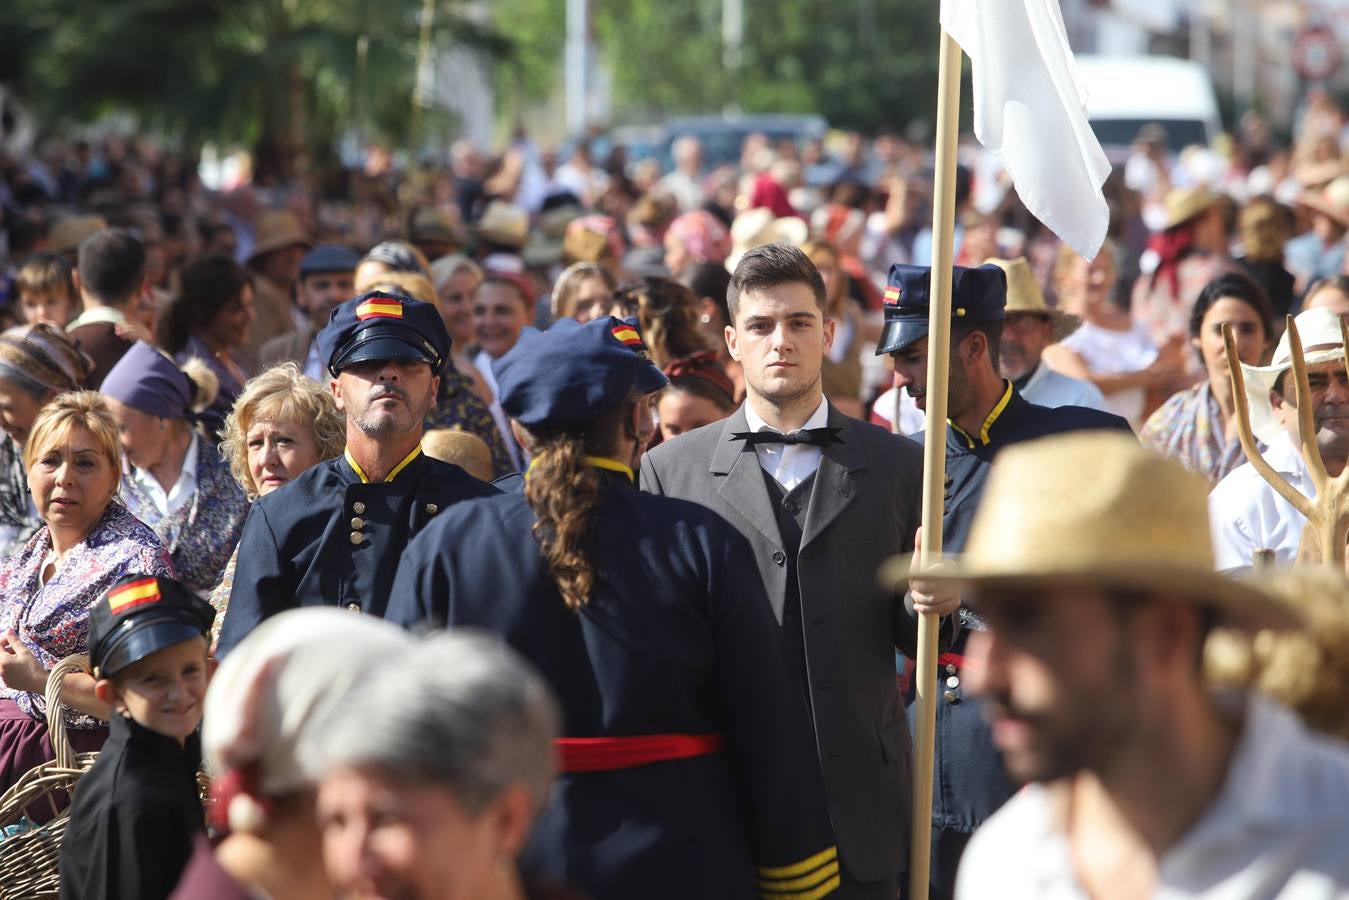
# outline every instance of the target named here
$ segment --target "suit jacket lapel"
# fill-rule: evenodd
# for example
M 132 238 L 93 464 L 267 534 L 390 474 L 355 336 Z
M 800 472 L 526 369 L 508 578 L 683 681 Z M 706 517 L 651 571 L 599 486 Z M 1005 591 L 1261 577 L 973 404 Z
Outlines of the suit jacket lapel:
M 831 406 L 829 408 L 828 427 L 841 429 L 839 433 L 842 443 L 832 443 L 823 448 L 820 464 L 817 470 L 803 529 L 802 542 L 803 548 L 821 535 L 828 527 L 852 502 L 858 490 L 854 472 L 866 468 L 867 462 L 850 419 Z
M 725 504 L 725 508 L 736 513 L 775 545 L 780 544 L 781 536 L 764 481 L 757 454 L 742 441 L 732 440 L 732 434 L 749 430 L 743 406 L 724 422 L 720 438 L 715 450 L 710 468 L 711 473 L 722 477 L 718 479 L 718 494 Z

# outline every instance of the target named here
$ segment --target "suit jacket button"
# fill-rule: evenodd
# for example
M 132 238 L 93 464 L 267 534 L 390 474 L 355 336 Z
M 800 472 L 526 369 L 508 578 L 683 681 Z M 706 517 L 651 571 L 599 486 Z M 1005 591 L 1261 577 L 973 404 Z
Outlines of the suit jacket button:
M 430 503 L 425 505 L 424 510 L 426 515 L 430 516 L 434 515 L 439 511 L 439 507 L 436 504 Z
M 793 502 L 784 503 L 783 509 L 789 514 L 794 515 L 799 512 L 800 509 L 799 505 Z
M 362 530 L 365 524 L 363 519 L 359 517 L 355 517 L 351 519 L 350 525 L 353 530 Z
M 774 563 L 780 567 L 784 566 L 786 561 L 786 556 L 784 552 L 780 550 L 773 552 L 771 558 Z
M 350 542 L 354 545 L 358 545 L 362 543 L 364 539 L 363 533 L 358 531 L 353 531 L 350 535 Z
M 355 514 L 360 515 L 364 514 L 366 510 L 366 505 L 360 501 L 353 502 L 352 510 Z

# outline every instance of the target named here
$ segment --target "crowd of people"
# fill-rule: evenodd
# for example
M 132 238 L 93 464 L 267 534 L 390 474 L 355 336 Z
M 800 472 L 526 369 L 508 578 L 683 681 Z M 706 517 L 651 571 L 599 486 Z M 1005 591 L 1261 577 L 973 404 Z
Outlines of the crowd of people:
M 940 621 L 930 897 L 1154 896 L 1335 897 L 1349 892 L 1344 835 L 1349 766 L 1343 694 L 1346 581 L 1335 479 L 1349 462 L 1349 259 L 1349 121 L 1330 99 L 1315 97 L 1287 148 L 1251 113 L 1224 148 L 1168 153 L 1164 130 L 1145 128 L 1107 185 L 1111 235 L 1095 259 L 1083 259 L 1034 221 L 974 144 L 961 149 L 948 381 L 928 384 L 931 167 L 925 149 L 889 135 L 803 143 L 750 136 L 736 165 L 707 169 L 696 137 L 675 141 L 672 172 L 653 160 L 593 160 L 583 140 L 563 160 L 521 138 L 493 158 L 460 141 L 444 166 L 395 167 L 386 153 L 304 184 L 259 180 L 209 191 L 191 159 L 139 138 L 50 143 L 0 164 L 0 792 L 53 757 L 52 718 L 78 751 L 102 751 L 74 794 L 59 867 L 63 898 L 417 897 L 473 900 L 668 897 L 907 897 L 913 784 L 912 681 L 920 615 Z M 942 548 L 957 561 L 918 571 L 926 399 L 947 391 Z M 91 665 L 47 685 L 54 666 L 82 653 Z M 204 763 L 211 780 L 208 824 L 196 776 Z

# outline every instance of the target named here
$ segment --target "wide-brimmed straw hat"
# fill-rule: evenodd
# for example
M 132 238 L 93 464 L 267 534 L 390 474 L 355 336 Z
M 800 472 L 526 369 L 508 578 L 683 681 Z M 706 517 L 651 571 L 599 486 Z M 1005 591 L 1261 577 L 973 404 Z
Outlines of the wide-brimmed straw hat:
M 795 216 L 776 217 L 768 207 L 758 207 L 741 213 L 734 219 L 730 231 L 732 250 L 726 261 L 726 268 L 733 272 L 739 261 L 749 250 L 772 243 L 786 242 L 799 247 L 809 238 L 809 228 L 804 220 Z
M 526 244 L 530 228 L 529 215 L 522 207 L 500 200 L 492 200 L 487 205 L 477 225 L 477 232 L 480 237 L 494 244 L 519 250 Z
M 1191 187 L 1177 188 L 1170 191 L 1164 199 L 1165 216 L 1163 230 L 1168 230 L 1189 221 L 1221 201 L 1221 196 L 1203 185 Z
M 1019 313 L 1046 315 L 1054 325 L 1053 342 L 1062 341 L 1080 325 L 1081 321 L 1079 317 L 1048 306 L 1038 283 L 1027 261 L 1023 256 L 1010 260 L 991 258 L 984 261 L 1004 269 L 1007 277 L 1007 300 L 1004 313 L 1009 316 Z
M 1319 191 L 1305 193 L 1296 201 L 1301 205 L 1330 218 L 1344 228 L 1349 228 L 1349 175 L 1340 175 Z
M 1280 375 L 1291 370 L 1292 362 L 1289 333 L 1285 332 L 1278 343 L 1270 364 L 1266 366 L 1241 365 L 1243 373 L 1252 431 L 1258 440 L 1267 445 L 1284 432 L 1285 427 L 1275 414 L 1269 397 Z M 1308 367 L 1327 362 L 1343 361 L 1344 357 L 1340 320 L 1334 312 L 1320 307 L 1302 311 L 1294 320 L 1303 348 L 1305 361 Z
M 259 215 L 255 224 L 255 241 L 248 258 L 250 261 L 271 251 L 294 246 L 311 247 L 312 242 L 295 215 L 287 210 L 269 210 Z
M 1133 436 L 1104 431 L 1071 433 L 1016 444 L 1002 451 L 993 463 L 964 554 L 944 565 L 921 574 L 924 581 L 973 587 L 994 585 L 1029 591 L 1074 586 L 1142 591 L 1214 609 L 1226 624 L 1252 629 L 1291 627 L 1299 620 L 1285 605 L 1248 584 L 1217 574 L 1209 527 L 1207 481 L 1174 461 L 1142 447 Z M 897 558 L 884 565 L 881 578 L 896 587 L 911 577 L 911 559 Z

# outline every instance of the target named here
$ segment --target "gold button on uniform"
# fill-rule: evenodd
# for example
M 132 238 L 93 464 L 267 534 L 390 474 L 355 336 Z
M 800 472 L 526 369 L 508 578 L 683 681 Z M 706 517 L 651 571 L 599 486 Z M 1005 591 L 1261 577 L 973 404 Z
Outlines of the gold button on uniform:
M 354 545 L 360 545 L 364 539 L 363 533 L 358 531 L 353 531 L 350 535 L 350 542 Z
M 366 506 L 362 501 L 357 501 L 353 503 L 352 509 L 355 514 L 360 515 L 364 514 L 366 511 Z
M 437 505 L 429 503 L 425 505 L 424 510 L 427 515 L 435 515 L 439 509 Z
M 954 704 L 957 699 L 957 694 L 953 691 L 949 690 L 944 692 L 943 697 L 946 702 Z
M 362 530 L 365 524 L 363 519 L 359 517 L 355 517 L 351 519 L 350 525 L 353 530 Z
M 959 687 L 960 682 L 958 676 L 952 675 L 946 679 L 946 686 L 951 689 Z

